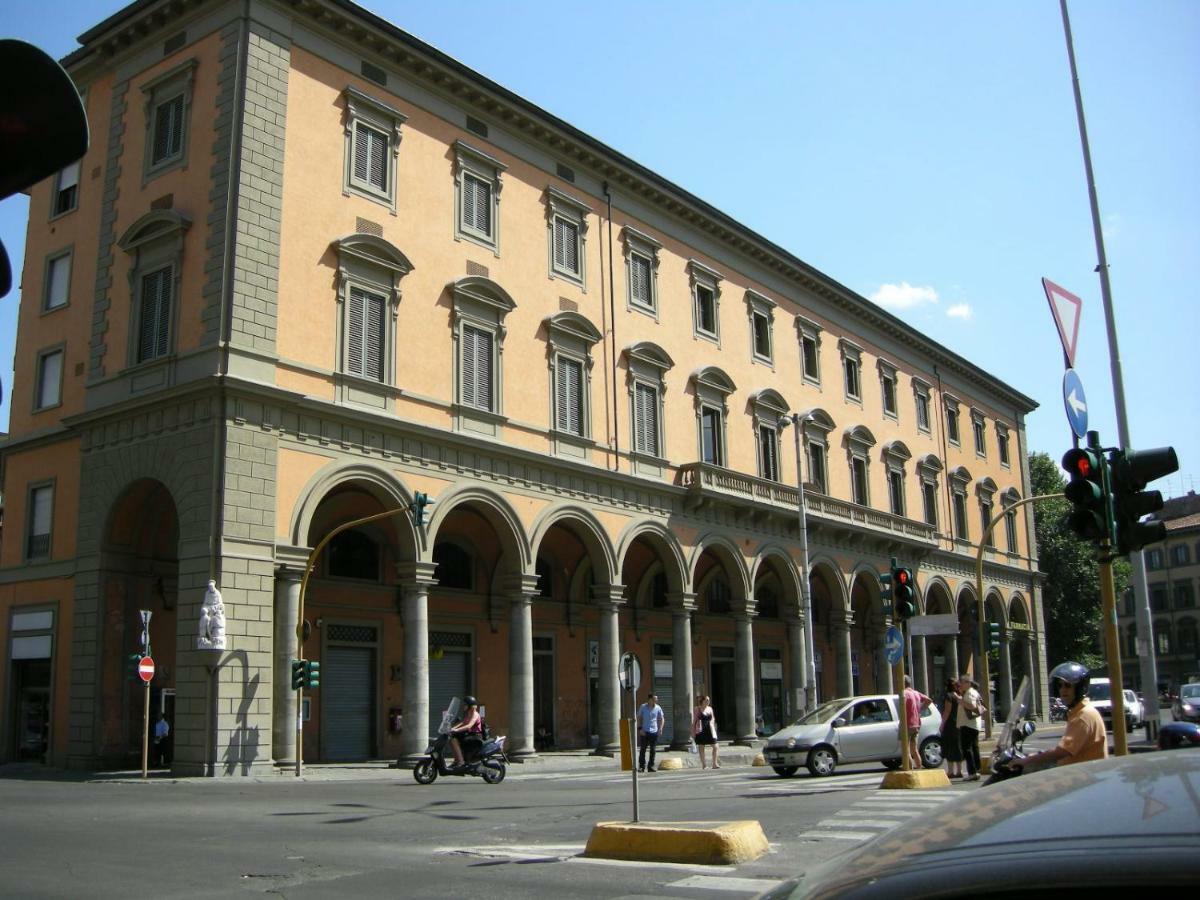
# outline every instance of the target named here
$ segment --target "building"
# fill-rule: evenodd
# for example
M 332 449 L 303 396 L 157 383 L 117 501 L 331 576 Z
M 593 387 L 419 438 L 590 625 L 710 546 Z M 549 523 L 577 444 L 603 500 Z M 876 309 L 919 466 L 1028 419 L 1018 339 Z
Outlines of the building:
M 668 712 L 670 740 L 682 747 L 695 699 L 711 694 L 722 738 L 749 741 L 800 711 L 810 660 L 819 698 L 892 688 L 879 575 L 894 556 L 915 570 L 921 611 L 956 615 L 960 634 L 912 640 L 917 684 L 937 693 L 946 675 L 974 666 L 979 608 L 974 547 L 994 515 L 1001 523 L 983 557 L 986 617 L 1002 625 L 995 678 L 1001 708 L 1024 672 L 1044 691 L 1044 646 L 1031 518 L 1024 421 L 1034 402 L 694 196 L 346 0 L 139 0 L 88 31 L 64 63 L 83 94 L 94 140 L 84 160 L 32 189 L 10 437 L 2 451 L 8 522 L 0 558 L 5 758 L 40 755 L 53 765 L 90 767 L 134 758 L 140 739 L 144 690 L 125 671 L 151 611 L 152 703 L 173 721 L 177 773 L 242 774 L 295 760 L 299 716 L 307 761 L 415 756 L 452 695 L 476 693 L 518 757 L 545 747 L 617 746 L 619 655 L 633 651 Z M 226 649 L 197 649 L 197 623 L 210 579 L 224 597 Z M 803 604 L 796 447 L 803 455 L 812 615 Z M 298 699 L 289 682 L 301 630 L 304 656 L 321 662 L 321 686 Z
M 1153 633 L 1153 643 L 1159 694 L 1176 693 L 1181 684 L 1200 679 L 1200 641 L 1198 635 L 1197 589 L 1200 584 L 1200 498 L 1192 491 L 1185 496 L 1169 499 L 1154 517 L 1167 525 L 1166 540 L 1143 549 Z M 1138 643 L 1133 593 L 1127 592 L 1118 611 L 1118 625 L 1122 639 L 1122 668 L 1127 684 L 1139 685 Z

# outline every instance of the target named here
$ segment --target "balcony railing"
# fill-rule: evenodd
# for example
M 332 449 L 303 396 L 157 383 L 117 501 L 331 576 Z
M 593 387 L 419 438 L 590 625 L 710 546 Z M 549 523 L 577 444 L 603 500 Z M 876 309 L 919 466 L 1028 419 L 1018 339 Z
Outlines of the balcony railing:
M 703 463 L 690 463 L 679 468 L 679 483 L 701 499 L 738 501 L 774 511 L 794 513 L 797 509 L 799 494 L 798 488 Z M 824 494 L 805 490 L 806 516 L 818 519 L 821 524 L 839 524 L 931 543 L 936 541 L 936 529 L 931 525 L 834 498 Z

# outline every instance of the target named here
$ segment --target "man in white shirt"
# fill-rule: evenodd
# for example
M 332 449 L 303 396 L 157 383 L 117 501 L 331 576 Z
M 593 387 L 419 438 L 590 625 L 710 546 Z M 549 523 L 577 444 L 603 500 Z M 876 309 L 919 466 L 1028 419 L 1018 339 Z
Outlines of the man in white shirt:
M 156 716 L 153 740 L 157 765 L 166 766 L 170 764 L 169 741 L 170 726 L 160 711 Z
M 655 765 L 656 745 L 664 725 L 664 712 L 657 703 L 657 698 L 655 694 L 650 694 L 645 702 L 639 708 L 637 712 L 639 744 L 639 758 L 638 767 L 639 771 L 655 772 Z M 646 765 L 647 747 L 649 751 L 649 766 Z

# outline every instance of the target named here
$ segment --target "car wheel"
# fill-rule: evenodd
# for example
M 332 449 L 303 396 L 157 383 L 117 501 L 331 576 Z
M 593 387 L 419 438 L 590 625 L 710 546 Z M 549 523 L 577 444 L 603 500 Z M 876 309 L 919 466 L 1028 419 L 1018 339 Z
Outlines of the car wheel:
M 795 775 L 798 770 L 799 766 L 773 766 L 774 771 L 781 777 L 785 778 L 789 778 Z
M 889 770 L 896 770 L 900 768 L 902 764 L 902 760 L 899 758 L 884 759 L 882 763 L 885 768 Z
M 923 767 L 931 769 L 938 768 L 943 764 L 943 746 L 940 737 L 936 736 L 931 736 L 924 741 L 920 746 L 920 754 Z
M 822 745 L 812 749 L 808 755 L 807 768 L 813 776 L 825 776 L 832 775 L 836 768 L 837 762 L 835 751 L 830 746 Z
M 413 772 L 414 779 L 420 784 L 425 785 L 433 783 L 436 780 L 438 773 L 437 769 L 432 760 L 427 758 L 423 760 L 414 767 Z

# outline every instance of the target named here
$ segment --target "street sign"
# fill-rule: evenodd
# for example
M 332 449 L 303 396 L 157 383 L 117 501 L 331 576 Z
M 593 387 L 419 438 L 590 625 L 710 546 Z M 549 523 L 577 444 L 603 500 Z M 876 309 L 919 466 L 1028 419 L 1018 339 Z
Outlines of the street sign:
M 1041 279 L 1060 337 L 1066 358 L 1068 367 L 1073 367 L 1078 337 L 1082 303 L 1081 299 L 1045 278 Z
M 153 680 L 155 672 L 155 664 L 152 658 L 148 656 L 142 658 L 138 665 L 138 673 L 140 677 L 144 682 L 148 683 Z
M 1074 434 L 1079 438 L 1084 438 L 1087 432 L 1088 420 L 1088 411 L 1085 394 L 1081 380 L 1073 368 L 1068 368 L 1064 374 L 1063 383 L 1063 398 L 1068 420 Z
M 903 637 L 899 628 L 893 625 L 889 627 L 886 634 L 885 643 L 886 658 L 889 664 L 894 665 L 900 662 L 903 655 L 904 645 Z
M 641 674 L 640 664 L 635 654 L 631 652 L 626 652 L 621 659 L 618 672 L 621 689 L 636 692 L 640 686 Z
M 910 633 L 913 636 L 953 635 L 958 633 L 959 627 L 957 616 L 951 612 L 947 614 L 919 615 L 908 619 Z

